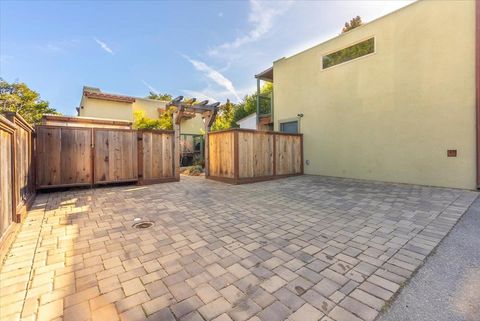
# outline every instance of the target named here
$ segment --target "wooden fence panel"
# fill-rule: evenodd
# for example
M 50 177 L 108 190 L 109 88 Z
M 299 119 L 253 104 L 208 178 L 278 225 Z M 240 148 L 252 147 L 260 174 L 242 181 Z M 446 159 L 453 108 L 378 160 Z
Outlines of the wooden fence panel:
M 278 175 L 301 174 L 303 170 L 302 167 L 302 137 L 300 136 L 287 135 L 281 134 L 283 135 L 276 135 L 276 174 Z
M 273 159 L 274 153 L 273 134 L 265 132 L 260 132 L 256 133 L 252 132 L 238 132 L 239 146 L 239 178 L 248 178 L 269 176 L 273 176 Z
M 1 241 L 0 245 L 4 243 L 8 231 L 12 225 L 14 216 L 13 185 L 13 170 L 12 166 L 13 150 L 14 124 L 0 116 L 0 196 L 0 239 Z
M 35 179 L 34 156 L 34 144 L 33 135 L 34 131 L 33 127 L 29 124 L 19 115 L 13 112 L 6 112 L 5 115 L 7 119 L 15 125 L 15 137 L 13 149 L 14 169 L 14 199 L 16 211 L 16 221 L 19 223 L 26 214 L 27 209 L 33 202 L 35 194 Z
M 44 188 L 66 186 L 74 186 L 88 185 L 92 183 L 92 165 L 91 167 L 92 153 L 91 147 L 92 139 L 92 130 L 87 128 L 62 127 L 48 126 L 37 126 L 36 150 L 37 170 L 37 188 Z
M 226 131 L 224 132 L 214 133 L 209 133 L 208 143 L 209 159 L 207 166 L 209 166 L 209 176 L 216 177 L 233 179 L 235 170 L 235 161 L 233 156 L 235 152 L 234 149 L 234 131 Z
M 210 170 L 207 178 L 238 184 L 273 179 L 281 176 L 298 175 L 303 174 L 303 136 L 300 134 L 292 134 L 262 131 L 239 129 L 228 130 L 208 133 L 209 146 L 208 150 L 209 154 L 209 160 L 208 165 Z
M 95 174 L 94 179 L 94 183 L 109 183 L 134 181 L 138 180 L 138 167 L 137 144 L 137 131 L 133 130 L 94 129 L 94 170 Z
M 140 152 L 138 161 L 140 166 L 139 175 L 140 176 L 139 183 L 142 184 L 167 181 L 174 181 L 178 179 L 175 177 L 174 158 L 174 150 L 175 146 L 174 142 L 175 136 L 173 131 L 160 131 L 153 130 L 149 131 L 139 131 L 140 144 L 138 148 Z

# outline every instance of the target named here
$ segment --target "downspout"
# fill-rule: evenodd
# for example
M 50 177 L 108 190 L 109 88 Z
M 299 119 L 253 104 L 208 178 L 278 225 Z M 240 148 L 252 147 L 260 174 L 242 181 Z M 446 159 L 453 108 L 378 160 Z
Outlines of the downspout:
M 476 90 L 476 171 L 476 177 L 477 189 L 480 189 L 480 1 L 476 0 L 475 3 L 476 8 L 475 9 L 475 46 L 476 50 L 475 55 L 475 68 Z

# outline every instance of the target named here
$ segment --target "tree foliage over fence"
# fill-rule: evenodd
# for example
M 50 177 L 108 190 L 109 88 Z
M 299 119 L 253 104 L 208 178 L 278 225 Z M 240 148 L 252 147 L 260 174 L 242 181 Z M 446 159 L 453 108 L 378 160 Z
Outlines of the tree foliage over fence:
M 9 83 L 1 78 L 0 79 L 0 110 L 5 111 L 18 112 L 29 124 L 39 124 L 43 115 L 46 114 L 60 114 L 54 108 L 50 107 L 48 101 L 40 99 L 40 94 L 29 88 L 24 82 L 17 82 Z

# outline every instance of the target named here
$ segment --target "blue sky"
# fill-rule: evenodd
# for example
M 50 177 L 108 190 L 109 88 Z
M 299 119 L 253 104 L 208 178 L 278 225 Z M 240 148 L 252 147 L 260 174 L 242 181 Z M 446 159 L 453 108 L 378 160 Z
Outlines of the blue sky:
M 367 22 L 406 5 L 412 1 L 273 1 L 265 2 L 253 1 L 6 1 L 0 1 L 0 76 L 8 81 L 22 81 L 41 94 L 51 105 L 64 114 L 73 115 L 80 101 L 83 85 L 98 87 L 103 91 L 143 97 L 150 91 L 223 101 L 228 98 L 235 102 L 254 91 L 256 85 L 253 75 L 271 66 L 272 61 L 295 53 L 337 35 L 346 21 L 359 14 Z

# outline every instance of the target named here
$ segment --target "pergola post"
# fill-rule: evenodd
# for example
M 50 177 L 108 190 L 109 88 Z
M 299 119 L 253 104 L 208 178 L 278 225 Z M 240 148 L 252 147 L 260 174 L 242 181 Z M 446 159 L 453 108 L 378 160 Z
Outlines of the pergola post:
M 205 168 L 205 176 L 208 177 L 209 175 L 209 136 L 210 128 L 208 125 L 207 118 L 204 118 L 204 122 L 205 138 L 204 152 Z
M 180 123 L 181 122 L 177 121 L 178 116 L 178 113 L 174 111 L 173 115 L 173 119 L 174 139 L 174 164 L 175 178 L 178 179 L 180 178 L 180 153 L 181 155 L 180 146 Z

